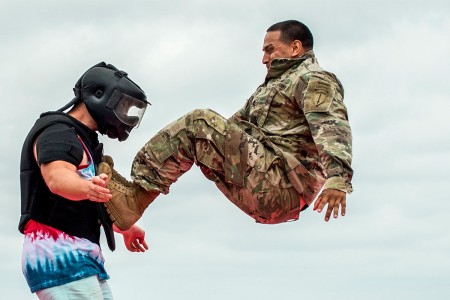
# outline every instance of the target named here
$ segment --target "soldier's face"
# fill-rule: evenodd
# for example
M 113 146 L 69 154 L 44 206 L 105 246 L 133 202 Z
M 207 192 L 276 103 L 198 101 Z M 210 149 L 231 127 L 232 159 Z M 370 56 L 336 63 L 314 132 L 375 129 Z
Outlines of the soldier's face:
M 272 60 L 275 58 L 293 58 L 293 51 L 292 44 L 287 44 L 280 40 L 281 31 L 270 31 L 266 33 L 264 40 L 263 49 L 264 55 L 263 53 L 262 63 L 265 64 L 267 69 L 269 69 L 271 65 Z

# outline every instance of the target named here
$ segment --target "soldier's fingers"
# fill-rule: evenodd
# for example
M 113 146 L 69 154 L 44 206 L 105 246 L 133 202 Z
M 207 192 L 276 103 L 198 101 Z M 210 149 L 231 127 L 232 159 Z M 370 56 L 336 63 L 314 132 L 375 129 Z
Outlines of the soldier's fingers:
M 335 201 L 333 200 L 335 199 L 330 199 L 328 203 L 327 211 L 326 212 L 325 217 L 325 221 L 328 222 L 334 206 Z
M 313 208 L 314 212 L 316 210 L 319 204 L 320 200 L 320 196 L 319 196 L 314 203 Z
M 340 203 L 339 201 L 335 201 L 333 209 L 333 216 L 335 219 L 338 218 Z
M 344 198 L 341 202 L 341 215 L 344 216 L 345 216 L 346 212 L 346 199 Z
M 313 210 L 318 210 L 319 207 L 323 199 L 322 195 L 319 195 L 319 196 L 316 200 L 314 204 L 314 206 Z
M 321 200 L 321 196 L 319 196 L 314 203 L 313 209 L 314 211 L 317 210 L 317 209 L 319 205 Z
M 323 208 L 324 208 L 324 207 L 329 201 L 329 197 L 325 195 L 326 196 L 321 195 L 320 199 L 320 203 L 319 201 L 317 208 L 318 213 L 321 213 Z

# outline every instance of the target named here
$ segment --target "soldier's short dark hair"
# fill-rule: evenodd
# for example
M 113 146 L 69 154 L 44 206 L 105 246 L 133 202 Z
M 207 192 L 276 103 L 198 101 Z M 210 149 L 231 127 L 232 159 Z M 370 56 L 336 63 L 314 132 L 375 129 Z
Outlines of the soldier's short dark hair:
M 294 40 L 298 40 L 302 42 L 303 47 L 307 50 L 313 49 L 314 42 L 312 33 L 306 25 L 296 20 L 288 20 L 286 21 L 278 22 L 268 28 L 266 32 L 277 31 L 281 31 L 280 39 L 284 42 L 289 43 L 293 42 Z

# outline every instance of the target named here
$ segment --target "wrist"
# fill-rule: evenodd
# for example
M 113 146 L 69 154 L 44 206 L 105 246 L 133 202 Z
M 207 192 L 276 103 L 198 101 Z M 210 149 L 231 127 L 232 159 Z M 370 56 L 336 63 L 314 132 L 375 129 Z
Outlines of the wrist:
M 347 181 L 343 178 L 339 176 L 334 176 L 327 179 L 326 180 L 323 189 L 333 189 L 337 190 L 350 194 L 353 190 L 351 183 Z

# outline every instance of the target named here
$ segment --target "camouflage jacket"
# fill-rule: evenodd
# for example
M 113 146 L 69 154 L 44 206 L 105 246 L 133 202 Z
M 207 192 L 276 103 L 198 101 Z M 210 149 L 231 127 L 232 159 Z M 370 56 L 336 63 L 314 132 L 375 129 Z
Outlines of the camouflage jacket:
M 346 108 L 343 102 L 344 92 L 342 85 L 334 74 L 324 71 L 319 65 L 312 50 L 295 59 L 274 59 L 263 84 L 259 86 L 243 107 L 230 118 L 248 133 L 258 138 L 266 147 L 270 148 L 285 159 L 286 171 L 291 182 L 297 189 L 303 190 L 309 186 L 314 188 L 309 194 L 314 198 L 322 187 L 340 190 L 348 193 L 352 192 L 351 182 L 353 171 L 351 167 L 352 151 L 352 137 Z M 309 205 L 313 199 L 307 199 Z

